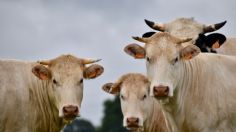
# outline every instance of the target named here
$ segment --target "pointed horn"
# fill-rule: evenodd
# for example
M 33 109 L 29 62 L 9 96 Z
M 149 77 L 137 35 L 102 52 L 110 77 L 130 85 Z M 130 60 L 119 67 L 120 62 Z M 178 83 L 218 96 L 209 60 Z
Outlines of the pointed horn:
M 161 31 L 164 32 L 165 30 L 164 24 L 161 24 L 155 23 L 146 19 L 144 20 L 147 25 L 151 28 L 155 30 Z
M 149 41 L 149 39 L 148 38 L 144 38 L 135 36 L 131 37 L 135 40 L 140 41 L 138 42 L 148 43 Z
M 85 64 L 89 64 L 94 63 L 102 60 L 100 59 L 94 59 L 96 60 L 92 59 L 82 59 L 82 63 Z
M 191 41 L 193 39 L 191 38 L 183 38 L 185 39 L 181 39 L 176 43 L 179 44 Z
M 203 30 L 204 33 L 212 32 L 217 30 L 224 26 L 227 22 L 228 21 L 225 21 L 220 23 L 209 25 L 210 26 L 205 26 Z
M 51 65 L 51 61 L 49 60 L 44 60 L 40 61 L 37 61 L 37 63 L 39 63 L 43 65 Z

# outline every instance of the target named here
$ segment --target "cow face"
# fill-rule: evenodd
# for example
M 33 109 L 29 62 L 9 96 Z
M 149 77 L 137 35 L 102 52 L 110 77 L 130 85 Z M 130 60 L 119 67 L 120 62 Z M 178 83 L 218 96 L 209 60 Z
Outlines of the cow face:
M 133 74 L 128 74 L 124 75 L 115 83 L 108 83 L 103 86 L 103 90 L 108 93 L 118 95 L 120 96 L 121 106 L 122 112 L 124 117 L 123 120 L 123 126 L 131 130 L 135 130 L 139 128 L 142 128 L 149 114 L 149 112 L 151 108 L 150 106 L 151 98 L 148 93 L 149 89 L 149 83 L 146 77 L 140 74 L 136 74 L 132 73 Z
M 173 97 L 175 89 L 178 83 L 178 79 L 181 72 L 181 68 L 179 68 L 183 61 L 189 60 L 196 56 L 199 52 L 200 54 L 200 49 L 196 46 L 192 44 L 189 44 L 185 47 L 181 44 L 190 41 L 190 39 L 181 39 L 174 37 L 167 33 L 156 33 L 156 34 L 149 38 L 143 38 L 135 37 L 136 40 L 147 43 L 146 44 L 144 48 L 140 46 L 138 50 L 142 50 L 140 51 L 134 50 L 133 45 L 132 44 L 130 48 L 130 45 L 125 48 L 126 53 L 134 57 L 138 53 L 144 53 L 143 55 L 146 59 L 146 63 L 148 79 L 151 81 L 150 92 L 151 96 L 155 96 L 155 97 L 160 99 L 169 97 Z
M 80 59 L 70 55 L 63 55 L 55 59 L 48 61 L 42 61 L 32 69 L 32 71 L 37 77 L 43 81 L 47 81 L 49 82 L 49 86 L 52 86 L 51 92 L 49 89 L 49 95 L 53 97 L 55 105 L 58 109 L 59 115 L 59 117 L 62 117 L 67 120 L 71 120 L 78 116 L 79 116 L 80 109 L 83 96 L 83 80 L 86 79 L 90 79 L 95 78 L 103 73 L 103 67 L 95 64 L 88 67 L 85 65 L 90 63 L 97 62 L 92 60 Z
M 198 35 L 198 34 L 202 34 L 212 32 L 217 30 L 224 26 L 226 23 L 226 21 L 223 22 L 210 25 L 208 25 L 202 24 L 196 21 L 192 18 L 178 18 L 168 23 L 163 24 L 159 23 L 155 23 L 151 21 L 147 20 L 145 20 L 146 24 L 153 29 L 158 30 L 163 32 L 167 32 L 170 33 L 170 34 L 180 38 L 192 38 L 195 40 L 197 39 Z

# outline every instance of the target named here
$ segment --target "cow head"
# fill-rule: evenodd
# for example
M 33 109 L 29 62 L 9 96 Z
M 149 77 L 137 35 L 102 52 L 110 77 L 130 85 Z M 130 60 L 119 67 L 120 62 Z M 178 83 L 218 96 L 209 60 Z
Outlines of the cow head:
M 135 58 L 142 59 L 146 58 L 146 63 L 148 79 L 151 81 L 150 89 L 151 87 L 150 94 L 160 99 L 174 96 L 174 92 L 176 87 L 177 87 L 179 76 L 181 72 L 181 68 L 179 68 L 182 64 L 183 61 L 189 61 L 200 53 L 200 49 L 195 45 L 191 44 L 190 39 L 180 39 L 173 36 L 167 33 L 157 33 L 149 38 L 133 37 L 137 40 L 145 43 L 145 47 L 140 46 L 136 44 L 132 44 L 125 47 L 125 52 Z M 188 45 L 185 43 L 189 41 Z
M 55 59 L 47 61 L 39 61 L 37 65 L 33 67 L 32 71 L 34 75 L 43 81 L 48 82 L 47 85 L 48 87 L 52 85 L 51 90 L 48 94 L 53 97 L 54 100 L 52 102 L 57 108 L 59 113 L 59 117 L 61 117 L 67 120 L 71 120 L 78 116 L 79 116 L 80 109 L 83 96 L 83 80 L 86 79 L 91 79 L 95 78 L 103 73 L 103 67 L 95 64 L 88 66 L 87 65 L 98 61 L 100 60 L 80 59 L 75 57 L 71 55 L 62 55 Z
M 142 128 L 148 116 L 149 112 L 151 108 L 150 101 L 151 98 L 148 93 L 149 89 L 149 83 L 146 77 L 140 74 L 131 73 L 129 74 L 123 75 L 119 80 L 114 83 L 108 83 L 103 86 L 103 90 L 108 93 L 121 96 L 120 97 L 121 105 L 122 112 L 124 116 L 123 121 L 123 126 L 131 130 L 135 130 L 139 128 Z
M 145 23 L 150 27 L 155 30 L 161 31 L 163 32 L 167 32 L 177 37 L 184 38 L 193 38 L 194 40 L 197 39 L 198 35 L 201 34 L 212 32 L 217 30 L 224 26 L 226 23 L 226 21 L 214 24 L 208 25 L 203 24 L 199 23 L 192 18 L 178 18 L 168 23 L 163 24 L 161 23 L 155 23 L 151 21 L 147 20 L 145 20 Z

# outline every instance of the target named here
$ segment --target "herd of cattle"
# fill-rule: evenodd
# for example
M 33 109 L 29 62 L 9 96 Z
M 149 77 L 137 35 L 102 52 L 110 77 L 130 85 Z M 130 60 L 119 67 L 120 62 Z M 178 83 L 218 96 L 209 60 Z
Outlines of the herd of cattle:
M 103 85 L 102 89 L 108 93 L 120 96 L 122 112 L 124 116 L 123 121 L 123 126 L 132 131 L 139 132 L 236 132 L 236 126 L 236 38 L 226 38 L 223 34 L 217 33 L 209 33 L 219 29 L 225 25 L 226 21 L 211 25 L 207 25 L 196 22 L 193 18 L 179 18 L 169 23 L 161 24 L 145 20 L 146 24 L 153 29 L 161 32 L 147 32 L 141 37 L 132 37 L 136 40 L 145 44 L 143 47 L 135 43 L 127 45 L 124 49 L 125 52 L 136 59 L 146 59 L 147 76 L 137 73 L 129 73 L 122 76 L 113 83 L 107 83 Z M 15 60 L 0 60 L 0 132 L 58 132 L 68 123 L 79 116 L 83 94 L 83 79 L 93 79 L 103 74 L 104 68 L 97 64 L 91 64 L 100 61 L 96 60 L 79 58 L 71 55 L 62 55 L 54 59 L 35 62 L 27 62 Z M 202 52 L 212 52 L 210 53 L 200 53 Z

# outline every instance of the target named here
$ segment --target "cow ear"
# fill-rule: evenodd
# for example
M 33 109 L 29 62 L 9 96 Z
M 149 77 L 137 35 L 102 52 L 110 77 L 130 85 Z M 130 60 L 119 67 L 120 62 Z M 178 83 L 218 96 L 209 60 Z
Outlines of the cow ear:
M 39 64 L 39 65 L 34 66 L 32 69 L 33 74 L 37 77 L 42 80 L 47 80 L 51 79 L 51 71 L 49 69 L 44 66 Z
M 185 47 L 182 49 L 181 48 L 180 55 L 181 59 L 188 60 L 192 59 L 193 58 L 198 55 L 201 51 L 197 46 L 190 44 L 192 45 L 189 45 Z
M 113 83 L 107 83 L 103 85 L 102 88 L 105 92 L 116 95 L 120 93 L 120 85 L 117 85 Z
M 226 41 L 226 37 L 222 34 L 218 33 L 213 33 L 211 34 L 206 36 L 205 42 L 208 47 L 213 49 L 217 49 L 218 48 Z
M 145 58 L 146 52 L 145 54 L 145 49 L 141 46 L 137 44 L 131 44 L 127 45 L 124 49 L 125 52 L 129 55 L 135 58 L 136 59 L 141 59 Z
M 101 66 L 97 64 L 94 64 L 90 66 L 85 68 L 83 72 L 83 77 L 86 79 L 91 79 L 95 78 L 99 76 L 104 72 L 104 68 Z

